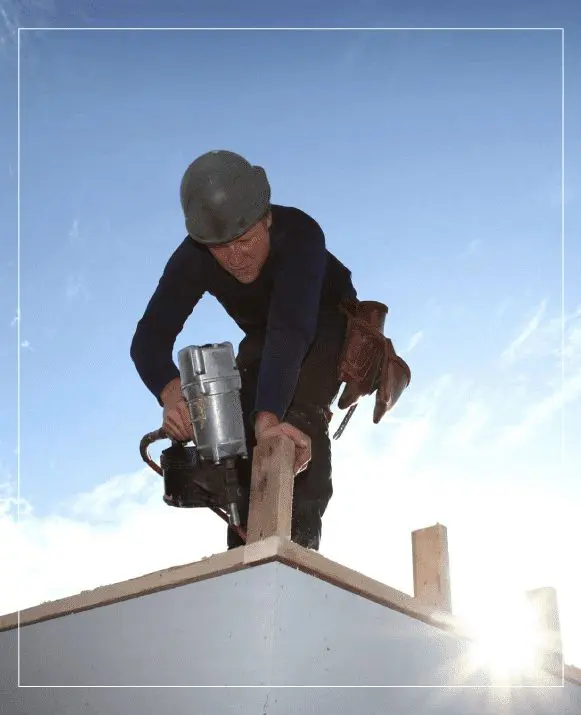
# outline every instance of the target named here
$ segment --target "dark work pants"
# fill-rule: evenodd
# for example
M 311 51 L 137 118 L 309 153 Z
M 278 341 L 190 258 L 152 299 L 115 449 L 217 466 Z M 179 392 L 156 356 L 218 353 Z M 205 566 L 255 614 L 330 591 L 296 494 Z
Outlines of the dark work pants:
M 284 419 L 311 437 L 311 460 L 307 468 L 295 477 L 291 529 L 291 539 L 302 546 L 318 551 L 322 532 L 322 517 L 333 494 L 331 448 L 327 421 L 322 408 L 327 407 L 334 401 L 341 385 L 337 376 L 337 366 L 345 334 L 346 320 L 337 309 L 321 313 L 315 341 L 304 359 L 293 400 Z M 254 407 L 261 352 L 265 334 L 248 335 L 241 343 L 237 360 L 242 380 L 241 398 L 247 439 L 249 459 L 244 462 L 239 474 L 239 479 L 246 495 L 240 506 L 241 525 L 246 529 L 248 514 L 248 499 L 251 475 L 253 450 L 256 444 L 255 436 L 249 417 Z M 228 549 L 243 545 L 243 540 L 228 526 L 227 535 Z

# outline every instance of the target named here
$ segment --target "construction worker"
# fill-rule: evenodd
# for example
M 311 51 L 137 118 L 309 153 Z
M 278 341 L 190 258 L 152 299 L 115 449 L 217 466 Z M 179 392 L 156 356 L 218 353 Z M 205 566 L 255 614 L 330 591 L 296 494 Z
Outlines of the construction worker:
M 175 341 L 194 308 L 206 292 L 214 296 L 245 334 L 238 348 L 237 363 L 242 379 L 241 398 L 250 457 L 255 445 L 267 437 L 284 434 L 295 443 L 295 475 L 291 538 L 297 543 L 315 550 L 319 548 L 323 516 L 333 492 L 330 438 L 328 431 L 331 406 L 341 386 L 340 360 L 345 351 L 350 316 L 339 306 L 345 302 L 358 305 L 350 271 L 326 248 L 324 232 L 315 220 L 297 208 L 271 204 L 271 189 L 264 169 L 227 150 L 206 152 L 189 165 L 180 183 L 180 197 L 188 235 L 171 255 L 133 336 L 130 353 L 141 379 L 163 408 L 163 430 L 176 440 L 193 439 L 193 430 L 187 405 L 181 393 L 179 371 L 171 357 Z M 250 486 L 251 458 L 238 477 L 247 494 Z M 229 549 L 244 543 L 229 526 L 226 541 Z M 352 385 L 345 404 L 356 402 L 362 389 Z M 248 500 L 240 508 L 241 526 L 247 526 Z

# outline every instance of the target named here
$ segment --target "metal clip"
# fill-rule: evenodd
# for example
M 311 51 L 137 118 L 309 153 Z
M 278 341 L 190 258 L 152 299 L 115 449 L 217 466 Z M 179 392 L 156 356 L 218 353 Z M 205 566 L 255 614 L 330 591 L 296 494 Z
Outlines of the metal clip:
M 353 414 L 356 408 L 358 403 L 356 402 L 350 407 L 338 428 L 334 434 L 332 439 L 337 439 L 341 436 Z

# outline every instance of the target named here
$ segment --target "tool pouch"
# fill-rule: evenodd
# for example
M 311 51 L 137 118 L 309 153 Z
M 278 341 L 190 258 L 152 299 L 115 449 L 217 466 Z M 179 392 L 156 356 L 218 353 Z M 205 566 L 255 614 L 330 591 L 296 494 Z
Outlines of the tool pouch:
M 376 425 L 388 410 L 392 409 L 411 380 L 411 371 L 406 362 L 396 354 L 392 341 L 383 334 L 385 321 L 388 311 L 388 305 L 375 301 L 360 301 L 354 298 L 343 300 L 339 307 L 347 316 L 347 325 L 344 343 L 338 366 L 338 376 L 341 382 L 346 383 L 338 402 L 338 409 L 352 408 L 345 419 L 349 419 L 360 397 L 376 393 L 373 421 Z M 343 425 L 339 428 L 338 433 L 342 432 Z

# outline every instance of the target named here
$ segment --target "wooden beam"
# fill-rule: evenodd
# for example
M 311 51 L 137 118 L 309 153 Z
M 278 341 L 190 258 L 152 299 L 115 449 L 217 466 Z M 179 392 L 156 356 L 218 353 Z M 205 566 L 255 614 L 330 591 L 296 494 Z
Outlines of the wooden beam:
M 294 486 L 294 473 L 293 468 L 295 453 L 294 442 L 283 435 L 263 440 L 254 448 L 247 530 L 247 545 L 273 536 L 291 540 L 292 507 Z
M 329 559 L 318 552 L 301 546 L 290 540 L 280 540 L 278 554 L 279 561 L 359 596 L 450 632 L 462 626 L 461 622 L 451 614 L 446 614 L 411 596 L 350 568 Z M 459 633 L 464 636 L 464 630 Z
M 526 598 L 533 608 L 537 630 L 538 646 L 536 656 L 536 663 L 538 667 L 561 676 L 563 669 L 563 651 L 559 612 L 556 589 L 549 587 L 526 591 Z
M 440 524 L 439 524 L 412 532 L 413 575 L 415 597 L 427 604 L 444 612 L 451 613 L 452 609 L 450 583 L 449 559 L 446 527 Z

